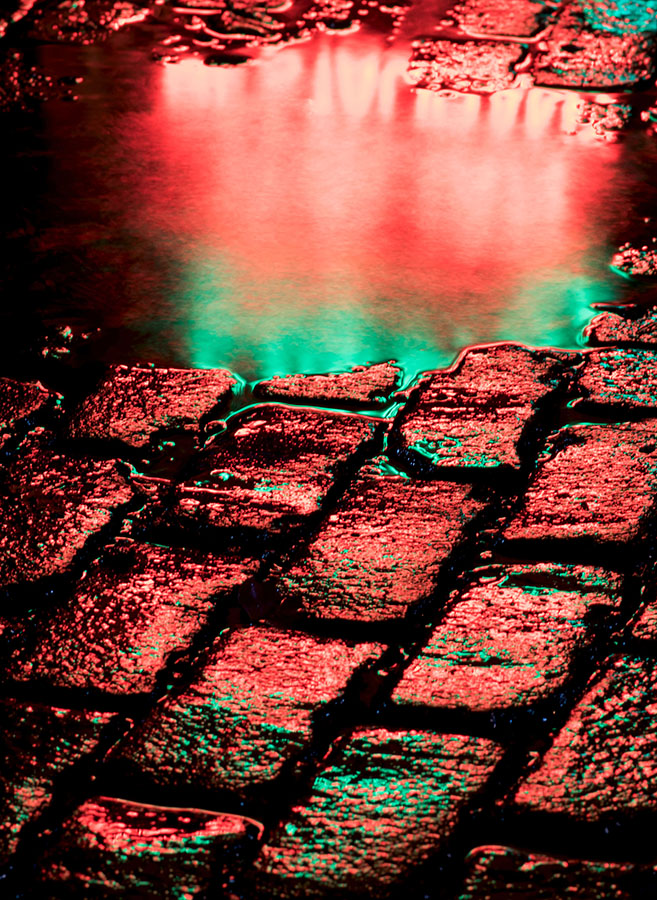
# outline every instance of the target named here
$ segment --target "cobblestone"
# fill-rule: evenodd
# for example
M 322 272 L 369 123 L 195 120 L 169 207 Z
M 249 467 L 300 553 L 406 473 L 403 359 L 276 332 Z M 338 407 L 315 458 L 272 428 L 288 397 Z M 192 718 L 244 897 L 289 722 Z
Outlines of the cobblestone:
M 589 339 L 590 343 L 604 345 L 626 345 L 653 346 L 657 344 L 657 311 L 653 308 L 637 319 L 628 318 L 614 313 L 603 313 L 593 318 L 590 324 L 585 328 L 585 336 Z
M 383 405 L 389 400 L 390 394 L 399 386 L 402 372 L 392 361 L 369 366 L 356 366 L 348 372 L 323 375 L 293 375 L 260 381 L 254 388 L 255 395 L 262 398 L 320 403 L 333 406 L 348 405 L 362 407 Z
M 578 383 L 585 393 L 586 400 L 598 404 L 607 404 L 630 410 L 654 410 L 657 406 L 657 378 L 654 374 L 657 361 L 657 353 L 651 350 L 629 349 L 609 349 L 587 353 Z

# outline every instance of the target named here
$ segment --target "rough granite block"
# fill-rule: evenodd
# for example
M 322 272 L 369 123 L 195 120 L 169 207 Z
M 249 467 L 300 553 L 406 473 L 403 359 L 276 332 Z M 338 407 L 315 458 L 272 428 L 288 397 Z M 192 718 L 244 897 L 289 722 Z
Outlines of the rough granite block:
M 232 876 L 244 865 L 244 857 L 253 853 L 263 828 L 259 823 L 241 816 L 195 809 L 175 808 L 147 805 L 109 797 L 97 797 L 84 802 L 65 821 L 57 843 L 46 854 L 39 867 L 39 883 L 48 887 L 57 898 L 136 897 L 152 900 L 179 900 L 195 897 Z
M 277 589 L 288 606 L 299 608 L 305 615 L 321 619 L 340 618 L 359 621 L 385 621 L 404 617 L 410 608 L 433 593 L 455 548 L 464 540 L 469 527 L 484 505 L 472 497 L 470 486 L 430 480 L 413 480 L 395 472 L 381 459 L 364 467 L 323 524 L 299 560 L 278 574 Z
M 616 545 L 630 546 L 644 537 L 647 524 L 651 521 L 657 488 L 657 425 L 649 421 L 625 424 L 606 425 L 592 424 L 578 425 L 559 430 L 552 444 L 551 456 L 542 461 L 526 492 L 521 509 L 504 532 L 506 542 L 545 542 L 581 540 L 598 547 Z
M 254 388 L 254 395 L 264 398 L 321 403 L 334 406 L 349 405 L 362 407 L 383 405 L 389 401 L 390 394 L 399 387 L 402 373 L 400 368 L 391 361 L 374 365 L 353 367 L 350 371 L 330 374 L 277 376 L 269 380 L 260 381 Z
M 0 739 L 0 754 L 4 760 L 0 777 L 2 788 L 0 836 L 0 864 L 6 863 L 17 848 L 22 828 L 36 818 L 50 803 L 59 778 L 96 749 L 103 730 L 114 717 L 114 713 L 71 710 L 5 700 L 0 702 L 2 721 L 2 735 Z
M 617 314 L 607 312 L 596 315 L 585 329 L 584 334 L 590 343 L 602 345 L 612 344 L 625 345 L 630 344 L 650 346 L 657 345 L 657 308 L 653 307 L 642 316 L 633 320 Z
M 217 603 L 224 601 L 257 571 L 257 561 L 163 547 L 120 540 L 103 558 L 91 565 L 75 587 L 72 598 L 58 608 L 45 611 L 35 625 L 28 640 L 23 639 L 4 665 L 3 679 L 124 694 L 152 691 L 171 653 L 184 651 L 207 622 Z
M 538 768 L 522 781 L 513 798 L 513 810 L 523 813 L 559 814 L 574 822 L 601 822 L 618 816 L 657 811 L 657 769 L 654 762 L 657 749 L 657 660 L 626 657 L 616 658 L 607 670 L 590 688 L 573 710 L 567 723 L 557 735 Z
M 307 898 L 357 896 L 379 898 L 403 886 L 418 866 L 439 854 L 448 843 L 462 813 L 485 784 L 503 754 L 501 746 L 487 739 L 450 734 L 439 735 L 421 731 L 393 731 L 382 728 L 359 728 L 332 756 L 316 777 L 306 800 L 297 806 L 271 836 L 255 863 L 255 884 L 257 897 Z
M 221 369 L 214 370 L 161 368 L 118 365 L 112 367 L 95 391 L 85 400 L 74 414 L 69 425 L 70 437 L 103 440 L 118 440 L 136 449 L 145 449 L 158 432 L 180 430 L 197 431 L 201 422 L 229 397 L 236 380 L 229 371 Z
M 448 609 L 440 624 L 434 629 L 428 644 L 406 671 L 392 695 L 393 701 L 403 706 L 420 707 L 424 706 L 490 713 L 496 710 L 518 710 L 546 699 L 563 687 L 575 657 L 591 643 L 596 621 L 615 618 L 620 601 L 621 578 L 613 573 L 587 567 L 545 564 L 537 565 L 496 567 L 485 571 Z
M 447 13 L 449 18 L 454 18 L 462 30 L 478 34 L 512 36 L 522 37 L 531 35 L 538 30 L 541 17 L 545 10 L 544 3 L 531 0 L 465 0 L 454 4 Z
M 186 786 L 209 790 L 254 788 L 278 776 L 287 761 L 301 752 L 311 741 L 313 716 L 326 704 L 340 697 L 357 668 L 378 658 L 384 648 L 378 644 L 354 644 L 259 626 L 237 630 L 215 641 L 201 671 L 190 686 L 166 699 L 119 747 L 115 754 L 151 781 L 162 786 Z
M 516 79 L 515 66 L 525 53 L 524 48 L 520 44 L 497 41 L 473 40 L 462 42 L 424 37 L 413 42 L 413 48 L 408 70 L 409 79 L 417 87 L 436 91 L 447 90 L 487 94 L 510 88 Z
M 451 369 L 430 374 L 420 386 L 416 394 L 396 418 L 390 442 L 395 451 L 411 464 L 422 464 L 431 468 L 488 469 L 519 469 L 522 461 L 519 448 L 540 406 L 562 381 L 563 365 L 557 357 L 545 351 L 531 351 L 518 345 L 501 344 L 467 350 Z
M 597 350 L 586 353 L 584 364 L 579 373 L 578 383 L 585 393 L 585 399 L 593 403 L 629 410 L 657 410 L 657 350 L 621 349 Z
M 277 532 L 302 524 L 305 517 L 318 511 L 336 479 L 366 451 L 382 427 L 381 422 L 362 416 L 264 404 L 248 410 L 231 421 L 229 430 L 211 439 L 196 459 L 186 480 L 178 489 L 168 520 L 180 527 L 195 529 L 200 527 L 261 529 Z

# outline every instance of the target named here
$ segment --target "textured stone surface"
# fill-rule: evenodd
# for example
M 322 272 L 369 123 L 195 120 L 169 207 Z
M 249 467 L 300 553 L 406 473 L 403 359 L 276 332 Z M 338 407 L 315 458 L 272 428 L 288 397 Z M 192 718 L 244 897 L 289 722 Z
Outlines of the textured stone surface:
M 521 900 L 554 900 L 567 897 L 579 900 L 628 900 L 652 894 L 655 886 L 654 869 L 647 865 L 635 865 L 574 859 L 563 859 L 494 845 L 474 849 L 468 857 L 468 873 L 458 900 L 502 900 L 506 898 Z M 645 893 L 637 893 L 642 887 Z
M 633 638 L 640 640 L 657 641 L 657 603 L 654 599 L 644 607 L 638 616 L 632 628 L 631 634 Z
M 590 28 L 597 30 L 620 34 L 631 33 L 652 33 L 657 32 L 657 19 L 655 12 L 654 0 L 574 0 L 572 5 L 581 15 Z
M 531 351 L 517 345 L 502 344 L 468 350 L 452 369 L 431 374 L 420 387 L 416 395 L 396 418 L 391 444 L 408 462 L 421 462 L 432 467 L 447 467 L 481 469 L 505 467 L 515 469 L 520 467 L 519 445 L 540 404 L 558 385 L 562 367 L 557 358 L 546 352 Z
M 542 86 L 609 90 L 613 88 L 631 88 L 654 77 L 654 41 L 651 36 L 624 31 L 594 30 L 580 10 L 570 7 L 562 15 L 546 41 L 547 50 L 536 58 L 533 68 L 536 83 Z
M 112 366 L 105 378 L 74 414 L 69 426 L 70 436 L 78 438 L 119 440 L 133 448 L 144 449 L 158 432 L 186 429 L 197 430 L 201 420 L 208 416 L 223 401 L 227 399 L 237 380 L 225 369 L 212 370 L 118 366 Z
M 15 432 L 16 427 L 28 420 L 46 407 L 51 400 L 51 394 L 38 382 L 21 382 L 13 379 L 0 377 L 0 448 L 5 444 L 7 439 Z
M 384 647 L 376 644 L 350 644 L 342 641 L 316 638 L 299 632 L 284 632 L 263 626 L 238 630 L 216 641 L 201 672 L 189 687 L 167 699 L 119 749 L 117 754 L 125 761 L 131 761 L 147 778 L 160 785 L 186 785 L 207 789 L 255 787 L 277 776 L 287 760 L 298 754 L 311 740 L 313 714 L 326 704 L 339 697 L 356 669 L 379 656 Z
M 610 344 L 620 344 L 657 345 L 657 308 L 653 307 L 644 315 L 636 319 L 629 319 L 614 313 L 602 313 L 594 318 L 584 331 L 585 335 L 591 343 L 603 345 Z
M 392 731 L 382 728 L 358 729 L 315 778 L 308 800 L 297 806 L 264 847 L 256 863 L 259 896 L 294 897 L 357 896 L 384 897 L 391 888 L 402 886 L 414 868 L 436 854 L 449 840 L 461 812 L 483 786 L 503 754 L 500 746 L 485 739 L 455 735 L 438 735 L 420 731 Z
M 614 661 L 609 669 L 574 708 L 566 725 L 558 734 L 539 767 L 520 784 L 512 801 L 516 811 L 562 814 L 576 821 L 594 822 L 622 814 L 657 811 L 657 769 L 654 762 L 657 749 L 657 664 L 656 660 L 621 657 Z
M 414 42 L 408 71 L 410 79 L 415 86 L 437 91 L 452 90 L 473 93 L 491 93 L 511 87 L 516 77 L 514 68 L 525 52 L 518 44 L 495 41 L 475 40 L 460 43 L 427 37 Z
M 624 244 L 612 258 L 610 264 L 611 268 L 624 276 L 641 281 L 646 280 L 653 281 L 657 276 L 657 245 L 653 243 L 642 245 Z
M 462 29 L 479 34 L 526 36 L 532 35 L 538 29 L 541 15 L 545 10 L 544 3 L 528 0 L 464 0 L 453 5 L 448 14 L 450 18 L 454 18 Z
M 69 568 L 85 545 L 108 525 L 113 515 L 132 499 L 133 493 L 115 460 L 97 460 L 65 456 L 34 441 L 24 445 L 19 459 L 5 469 L 0 487 L 0 509 L 3 520 L 3 532 L 0 538 L 0 585 L 35 581 L 41 578 L 62 574 Z
M 552 455 L 541 463 L 527 490 L 521 509 L 504 532 L 506 541 L 547 541 L 582 539 L 599 545 L 618 544 L 628 545 L 644 536 L 646 523 L 651 517 L 657 486 L 657 428 L 651 421 L 627 424 L 609 425 L 586 424 L 569 427 L 558 432 L 552 446 Z
M 610 349 L 590 352 L 586 354 L 584 364 L 579 375 L 579 384 L 585 393 L 585 399 L 594 403 L 607 404 L 627 409 L 657 409 L 657 351 L 636 349 Z
M 239 816 L 201 810 L 160 807 L 100 796 L 84 803 L 65 821 L 59 841 L 48 853 L 40 868 L 40 880 L 58 897 L 132 897 L 174 900 L 194 897 L 236 872 L 244 855 L 255 850 L 254 841 L 261 835 L 262 825 Z
M 545 699 L 562 687 L 568 676 L 572 660 L 591 640 L 592 624 L 597 620 L 615 616 L 620 600 L 621 578 L 598 568 L 546 565 L 496 567 L 488 570 L 450 606 L 440 624 L 433 632 L 427 646 L 405 672 L 392 697 L 394 702 L 407 706 L 426 706 L 487 712 L 503 709 L 517 709 Z
M 277 531 L 302 522 L 304 517 L 317 512 L 336 478 L 355 457 L 359 450 L 364 451 L 381 426 L 371 419 L 354 415 L 270 405 L 250 408 L 231 422 L 230 431 L 213 438 L 199 455 L 187 480 L 180 486 L 172 512 L 172 520 L 181 526 L 195 528 L 208 525 L 221 528 L 251 528 Z
M 49 609 L 42 614 L 28 640 L 21 643 L 4 667 L 4 677 L 18 681 L 33 681 L 50 685 L 91 689 L 121 694 L 148 691 L 155 687 L 157 677 L 172 652 L 185 650 L 204 625 L 218 602 L 224 601 L 256 571 L 258 564 L 254 561 L 166 548 L 123 540 L 100 560 L 93 564 L 78 583 L 70 600 L 55 610 Z
M 399 385 L 401 378 L 401 369 L 391 362 L 387 362 L 369 366 L 356 366 L 348 372 L 320 375 L 289 375 L 259 382 L 254 389 L 254 394 L 259 397 L 323 403 L 337 406 L 344 405 L 362 406 L 381 405 L 385 403 L 391 394 Z
M 41 813 L 50 803 L 59 777 L 97 748 L 103 729 L 114 716 L 109 713 L 53 708 L 41 705 L 30 705 L 13 701 L 1 701 L 2 733 L 0 740 L 0 753 L 4 759 L 0 776 L 2 787 L 0 837 L 0 864 L 4 864 L 15 850 L 23 827 Z
M 339 618 L 362 621 L 384 621 L 403 617 L 412 606 L 431 595 L 439 582 L 441 573 L 455 548 L 464 538 L 467 527 L 482 509 L 482 503 L 474 499 L 468 486 L 438 481 L 412 480 L 385 468 L 383 459 L 366 466 L 325 521 L 301 558 L 282 573 L 278 581 L 278 590 L 289 606 L 300 608 L 304 614 L 322 619 Z

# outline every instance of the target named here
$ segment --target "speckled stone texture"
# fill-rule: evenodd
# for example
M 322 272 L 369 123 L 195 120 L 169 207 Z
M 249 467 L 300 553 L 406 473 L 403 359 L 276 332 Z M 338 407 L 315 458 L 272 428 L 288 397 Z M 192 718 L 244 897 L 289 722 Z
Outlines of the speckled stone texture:
M 439 625 L 433 630 L 428 644 L 406 671 L 392 695 L 393 702 L 408 707 L 426 706 L 476 712 L 520 709 L 544 700 L 564 686 L 573 660 L 591 643 L 596 622 L 615 619 L 620 601 L 621 579 L 614 574 L 593 568 L 544 564 L 492 568 L 481 573 L 471 586 L 449 606 Z
M 339 698 L 357 669 L 378 659 L 384 647 L 371 643 L 354 644 L 259 626 L 237 630 L 215 641 L 201 671 L 188 687 L 164 701 L 117 751 L 118 758 L 130 763 L 146 778 L 161 786 L 188 786 L 206 790 L 254 788 L 278 776 L 287 761 L 298 755 L 312 741 L 313 717 L 326 704 Z
M 39 382 L 22 382 L 8 378 L 0 377 L 0 448 L 4 446 L 9 438 L 15 434 L 17 428 L 33 419 L 38 413 L 47 408 L 54 399 L 50 391 L 46 390 Z
M 543 3 L 530 0 L 464 0 L 453 5 L 447 14 L 449 18 L 454 18 L 460 27 L 466 31 L 481 34 L 516 36 L 531 36 L 538 28 L 546 8 Z
M 3 532 L 0 538 L 0 586 L 29 582 L 65 573 L 92 538 L 98 537 L 114 516 L 133 499 L 133 491 L 115 460 L 97 460 L 87 457 L 72 457 L 48 448 L 43 441 L 31 440 L 24 444 L 19 457 L 3 471 L 0 483 L 0 510 L 3 521 Z
M 615 863 L 611 862 L 560 858 L 494 845 L 474 849 L 469 856 L 468 874 L 458 900 L 554 900 L 567 897 L 576 900 L 629 900 L 652 896 L 657 886 L 654 868 L 649 865 Z
M 657 277 L 657 244 L 654 240 L 647 244 L 639 244 L 627 243 L 620 247 L 611 259 L 610 266 L 619 274 L 638 282 L 653 283 Z
M 408 69 L 409 80 L 417 87 L 436 91 L 449 90 L 487 94 L 510 88 L 516 79 L 515 66 L 524 54 L 524 49 L 516 43 L 506 43 L 498 41 L 473 40 L 457 43 L 447 40 L 424 37 L 413 42 L 412 54 Z
M 256 863 L 256 896 L 288 898 L 357 896 L 386 897 L 391 889 L 402 886 L 412 870 L 446 847 L 462 812 L 482 788 L 503 755 L 502 747 L 489 740 L 458 735 L 441 735 L 420 731 L 395 731 L 382 728 L 358 728 L 341 749 L 333 754 L 314 780 L 309 796 L 295 808 L 269 839 Z
M 262 828 L 258 823 L 242 817 L 202 810 L 160 807 L 106 797 L 95 797 L 84 803 L 66 820 L 57 844 L 48 851 L 40 869 L 40 885 L 59 898 L 119 897 L 142 898 L 150 900 L 181 900 L 198 896 L 210 888 L 219 891 L 255 851 Z
M 333 406 L 379 406 L 385 404 L 393 391 L 400 385 L 402 370 L 391 361 L 368 366 L 357 366 L 346 372 L 315 375 L 305 375 L 301 374 L 277 377 L 259 382 L 254 389 L 254 394 L 259 397 L 302 402 L 320 403 Z
M 657 410 L 657 351 L 627 348 L 592 351 L 586 354 L 584 364 L 579 375 L 579 386 L 583 391 L 586 400 L 592 403 L 610 405 L 629 410 Z
M 632 628 L 631 634 L 634 639 L 641 641 L 657 641 L 657 601 L 654 599 L 640 611 Z
M 606 312 L 594 317 L 588 326 L 584 329 L 584 334 L 591 344 L 608 345 L 643 345 L 651 347 L 657 345 L 657 308 L 653 307 L 642 316 L 635 318 L 629 318 L 613 313 Z
M 417 603 L 431 596 L 455 548 L 461 543 L 484 505 L 472 496 L 471 487 L 447 482 L 414 480 L 390 470 L 382 459 L 363 468 L 347 492 L 332 511 L 298 561 L 283 570 L 277 580 L 278 592 L 288 607 L 300 609 L 307 616 L 320 619 L 340 618 L 357 621 L 383 621 L 401 618 Z
M 654 501 L 657 493 L 657 426 L 649 421 L 618 425 L 592 424 L 572 426 L 558 432 L 551 446 L 550 456 L 542 461 L 526 492 L 520 511 L 503 533 L 507 542 L 525 543 L 529 541 L 547 542 L 579 540 L 598 547 L 629 546 L 644 537 L 647 524 L 652 518 Z
M 646 82 L 655 75 L 654 57 L 655 43 L 653 35 L 638 34 L 627 30 L 619 32 L 602 29 L 587 21 L 581 9 L 577 9 L 576 5 L 565 9 L 546 41 L 547 48 L 533 63 L 533 72 L 536 83 L 541 86 L 609 90 L 614 89 L 628 89 Z
M 55 609 L 46 609 L 4 665 L 3 678 L 14 681 L 123 694 L 152 691 L 171 653 L 184 651 L 208 621 L 216 605 L 223 603 L 254 574 L 259 564 L 255 561 L 136 543 L 122 539 L 87 571 L 75 587 L 71 599 Z
M 390 442 L 395 452 L 410 465 L 421 465 L 430 469 L 453 468 L 472 470 L 500 469 L 517 470 L 522 465 L 521 444 L 528 435 L 534 416 L 548 396 L 560 385 L 564 367 L 558 358 L 546 352 L 531 351 L 517 345 L 502 344 L 468 350 L 452 369 L 430 374 L 396 419 Z
M 19 841 L 21 830 L 43 812 L 51 802 L 54 793 L 65 778 L 80 778 L 70 771 L 96 750 L 104 729 L 115 716 L 110 713 L 53 708 L 39 704 L 20 703 L 15 701 L 0 701 L 0 712 L 2 716 L 2 735 L 0 739 L 0 754 L 3 759 L 0 777 L 2 787 L 0 837 L 0 865 L 4 865 L 15 851 Z
M 557 735 L 538 768 L 522 781 L 513 798 L 513 810 L 522 813 L 558 814 L 578 822 L 604 822 L 619 817 L 657 811 L 657 770 L 654 763 L 657 741 L 657 660 L 619 656 L 608 670 L 589 690 L 573 710 L 566 725 Z
M 339 476 L 346 473 L 349 466 L 357 464 L 358 454 L 372 448 L 372 442 L 381 429 L 380 423 L 363 416 L 263 404 L 231 420 L 230 430 L 211 439 L 195 461 L 191 473 L 179 488 L 170 516 L 172 522 L 182 527 L 245 528 L 277 532 L 302 523 L 305 517 L 318 512 L 327 494 Z
M 86 398 L 69 422 L 69 433 L 72 437 L 99 440 L 118 440 L 137 450 L 146 449 L 157 433 L 181 430 L 198 431 L 201 421 L 214 412 L 228 398 L 237 381 L 229 371 L 221 369 L 211 370 L 118 366 L 112 367 L 94 392 Z

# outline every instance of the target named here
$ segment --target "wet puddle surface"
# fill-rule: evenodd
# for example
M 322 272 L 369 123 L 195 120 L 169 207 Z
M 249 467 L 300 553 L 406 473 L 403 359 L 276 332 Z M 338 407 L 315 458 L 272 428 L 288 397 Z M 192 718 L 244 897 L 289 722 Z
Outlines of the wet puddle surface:
M 277 50 L 260 41 L 257 58 L 240 65 L 226 66 L 226 58 L 252 55 L 247 37 L 238 52 L 208 33 L 208 16 L 186 16 L 213 51 L 200 60 L 181 53 L 177 65 L 152 60 L 181 41 L 167 16 L 127 28 L 94 45 L 32 44 L 29 59 L 78 100 L 37 102 L 31 114 L 6 113 L 13 127 L 2 137 L 3 166 L 18 202 L 3 209 L 11 254 L 2 271 L 5 287 L 2 350 L 11 360 L 18 341 L 30 340 L 38 321 L 101 332 L 94 353 L 104 360 L 206 367 L 227 366 L 249 379 L 293 372 L 319 372 L 390 359 L 398 359 L 408 373 L 448 364 L 466 344 L 510 339 L 534 345 L 574 348 L 595 304 L 621 302 L 635 289 L 608 266 L 621 243 L 651 234 L 652 223 L 644 221 L 655 204 L 656 139 L 638 124 L 611 141 L 581 122 L 581 94 L 536 87 L 447 96 L 414 87 L 407 72 L 413 36 L 436 27 L 437 20 L 418 5 L 387 37 L 378 26 L 340 34 L 308 28 L 306 37 Z

